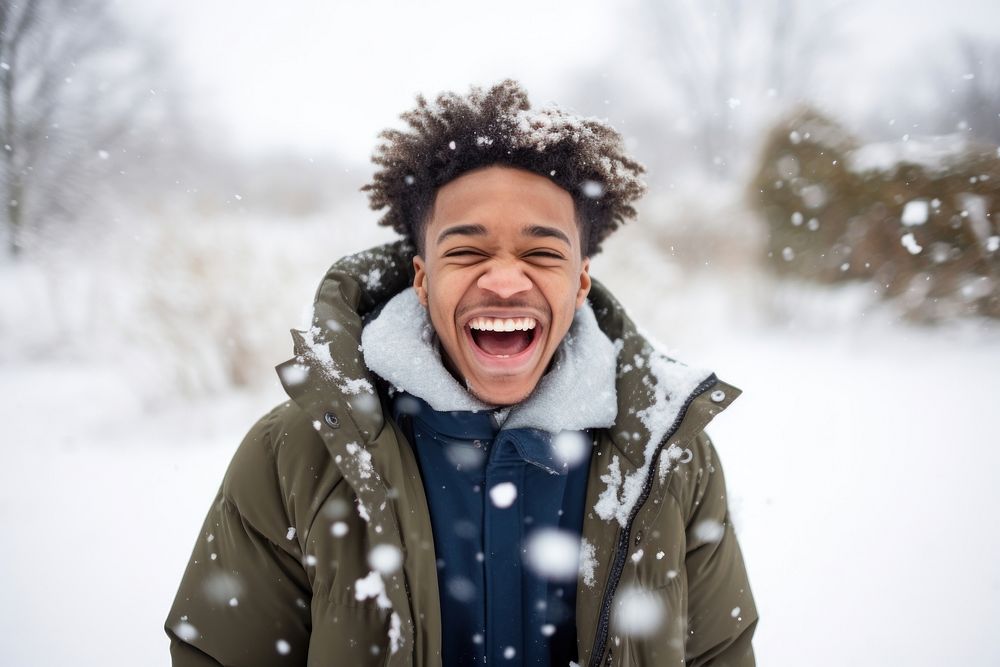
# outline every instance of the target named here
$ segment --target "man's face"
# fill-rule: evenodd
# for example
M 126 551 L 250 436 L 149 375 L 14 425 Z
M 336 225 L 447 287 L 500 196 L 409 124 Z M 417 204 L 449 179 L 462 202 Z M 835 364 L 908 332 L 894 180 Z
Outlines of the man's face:
M 473 394 L 489 404 L 508 405 L 522 401 L 533 391 L 570 326 L 576 309 L 582 305 L 590 289 L 589 258 L 581 258 L 581 242 L 570 194 L 545 177 L 520 169 L 492 166 L 466 173 L 439 188 L 425 232 L 423 256 L 414 257 L 416 292 L 428 311 L 450 370 L 462 379 Z

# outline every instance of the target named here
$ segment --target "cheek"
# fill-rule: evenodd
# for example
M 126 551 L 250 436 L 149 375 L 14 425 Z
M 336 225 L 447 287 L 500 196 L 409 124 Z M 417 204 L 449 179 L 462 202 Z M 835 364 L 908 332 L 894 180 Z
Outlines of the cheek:
M 456 288 L 454 281 L 440 280 L 430 282 L 430 287 L 427 291 L 427 297 L 429 310 L 434 318 L 436 324 L 443 324 L 453 321 L 461 294 Z
M 450 308 L 454 309 L 468 296 L 475 286 L 479 274 L 473 271 L 457 269 L 450 271 L 439 277 L 434 286 L 434 293 L 441 302 L 448 304 Z
M 558 289 L 558 304 L 563 310 L 568 311 L 568 316 L 571 320 L 576 309 L 580 287 L 579 282 L 571 277 L 565 277 L 560 282 Z

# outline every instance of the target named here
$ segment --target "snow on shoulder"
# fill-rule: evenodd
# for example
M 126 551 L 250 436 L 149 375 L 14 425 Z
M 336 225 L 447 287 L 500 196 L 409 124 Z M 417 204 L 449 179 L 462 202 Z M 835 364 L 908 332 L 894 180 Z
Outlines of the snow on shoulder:
M 616 520 L 625 527 L 639 498 L 656 456 L 664 440 L 674 426 L 692 394 L 711 376 L 711 372 L 703 369 L 690 367 L 672 359 L 655 349 L 647 359 L 648 372 L 644 381 L 651 385 L 652 397 L 650 404 L 637 414 L 646 430 L 647 439 L 643 452 L 643 464 L 633 472 L 623 475 L 618 455 L 612 456 L 607 473 L 600 478 L 607 486 L 601 493 L 594 508 L 598 516 L 605 521 Z M 662 477 L 680 461 L 689 459 L 689 454 L 672 442 L 661 455 L 659 472 Z
M 355 581 L 355 600 L 362 601 L 370 598 L 374 598 L 378 607 L 384 609 L 392 609 L 392 604 L 386 593 L 384 582 L 380 574 L 377 570 L 371 570 L 368 575 Z
M 306 331 L 296 331 L 304 347 L 303 356 L 307 357 L 317 365 L 326 379 L 335 383 L 342 392 L 347 395 L 369 394 L 374 396 L 374 389 L 370 381 L 366 378 L 347 378 L 338 367 L 332 356 L 329 343 L 326 339 L 323 330 L 315 325 Z

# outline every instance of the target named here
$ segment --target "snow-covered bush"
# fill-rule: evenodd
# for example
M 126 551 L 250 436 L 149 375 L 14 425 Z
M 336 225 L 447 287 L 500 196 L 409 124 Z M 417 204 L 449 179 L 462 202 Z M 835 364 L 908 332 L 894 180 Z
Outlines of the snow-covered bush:
M 292 346 L 289 329 L 303 326 L 309 319 L 313 295 L 328 266 L 342 256 L 388 240 L 394 236 L 371 221 L 371 214 L 359 210 L 304 219 L 264 220 L 237 216 L 213 219 L 183 218 L 107 225 L 100 234 L 74 233 L 52 241 L 18 260 L 0 265 L 0 361 L 32 360 L 113 368 L 146 405 L 176 395 L 195 397 L 236 387 L 255 388 L 277 380 L 272 367 L 291 356 Z
M 963 136 L 907 137 L 900 143 L 863 145 L 835 122 L 807 108 L 792 115 L 772 131 L 750 190 L 751 199 L 770 227 L 767 251 L 770 266 L 779 274 L 830 283 L 856 279 L 869 281 L 877 294 L 897 299 L 910 317 L 925 321 L 964 315 L 1000 316 L 1000 223 L 992 212 L 1000 198 L 1000 148 L 973 144 Z

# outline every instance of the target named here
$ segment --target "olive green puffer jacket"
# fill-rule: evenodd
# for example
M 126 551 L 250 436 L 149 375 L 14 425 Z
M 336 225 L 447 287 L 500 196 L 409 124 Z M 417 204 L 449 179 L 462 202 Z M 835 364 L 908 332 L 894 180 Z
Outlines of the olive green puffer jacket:
M 296 356 L 277 368 L 290 398 L 253 425 L 235 455 L 205 521 L 165 624 L 174 666 L 272 666 L 439 665 L 442 628 L 430 516 L 416 460 L 390 415 L 385 394 L 365 367 L 359 348 L 363 318 L 410 284 L 412 249 L 400 241 L 343 259 L 330 268 L 317 293 L 312 330 L 293 333 Z M 596 432 L 588 484 L 576 616 L 580 665 L 754 665 L 751 639 L 757 618 L 740 550 L 729 518 L 722 468 L 703 427 L 740 394 L 735 387 L 662 356 L 640 335 L 615 299 L 595 280 L 590 299 L 601 328 L 618 347 L 618 418 L 613 428 Z M 381 553 L 402 555 L 399 565 L 369 565 L 369 553 L 382 544 Z

